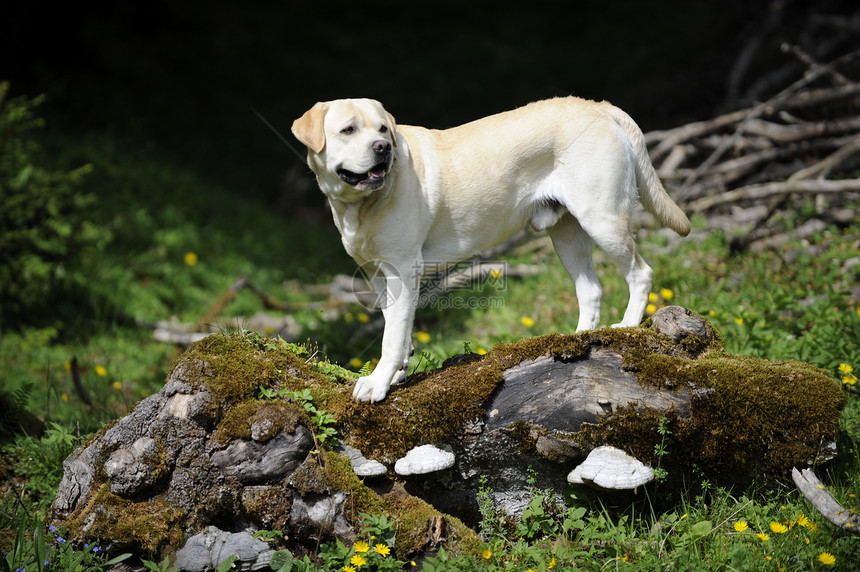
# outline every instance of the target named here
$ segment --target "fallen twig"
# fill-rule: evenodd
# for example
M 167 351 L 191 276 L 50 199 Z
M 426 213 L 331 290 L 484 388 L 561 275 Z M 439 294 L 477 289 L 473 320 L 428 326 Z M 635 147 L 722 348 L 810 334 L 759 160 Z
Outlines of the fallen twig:
M 845 509 L 834 499 L 815 475 L 811 469 L 807 468 L 800 472 L 795 466 L 792 470 L 792 478 L 799 490 L 818 512 L 822 514 L 828 521 L 844 530 L 856 534 L 860 534 L 860 517 L 851 510 Z

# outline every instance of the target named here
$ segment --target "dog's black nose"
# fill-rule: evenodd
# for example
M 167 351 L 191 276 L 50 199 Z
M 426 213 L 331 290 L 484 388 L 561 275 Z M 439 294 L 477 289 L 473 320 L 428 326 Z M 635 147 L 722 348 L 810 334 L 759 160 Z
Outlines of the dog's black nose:
M 387 141 L 383 140 L 378 140 L 372 143 L 372 147 L 373 151 L 378 154 L 384 154 L 390 152 L 391 148 L 391 143 Z

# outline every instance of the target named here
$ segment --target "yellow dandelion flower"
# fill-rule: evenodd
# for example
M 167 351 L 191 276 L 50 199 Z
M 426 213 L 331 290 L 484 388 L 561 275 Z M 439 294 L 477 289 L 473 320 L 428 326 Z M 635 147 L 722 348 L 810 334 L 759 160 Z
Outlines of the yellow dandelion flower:
M 354 547 L 355 552 L 360 553 L 364 553 L 369 552 L 370 548 L 368 544 L 362 541 L 359 541 L 354 544 L 353 549 Z
M 796 524 L 800 526 L 807 527 L 809 523 L 809 522 L 808 518 L 802 513 L 798 515 L 798 517 L 794 520 L 794 524 Z
M 184 256 L 184 260 L 185 264 L 189 266 L 195 266 L 198 262 L 198 257 L 196 253 L 192 252 L 187 252 Z
M 734 320 L 736 324 L 741 325 L 743 325 L 744 321 L 744 319 L 742 318 L 735 318 Z
M 520 320 L 521 324 L 522 324 L 528 328 L 531 328 L 535 323 L 533 319 L 529 317 L 522 317 Z
M 556 565 L 556 559 L 553 557 L 547 567 L 547 569 L 551 569 L 555 567 Z
M 352 566 L 347 565 L 342 568 L 343 572 L 356 572 L 356 569 Z
M 840 363 L 838 367 L 838 371 L 839 371 L 846 374 L 854 372 L 853 371 L 853 367 L 850 365 L 846 363 Z
M 788 527 L 784 524 L 772 521 L 769 526 L 771 531 L 777 534 L 783 534 L 788 531 Z
M 745 521 L 738 521 L 734 523 L 734 530 L 738 532 L 742 532 L 748 529 L 748 523 Z
M 680 518 L 680 520 L 683 520 L 687 518 L 688 517 L 688 513 L 684 513 Z
M 492 552 L 488 549 L 484 549 L 482 552 L 482 557 L 487 560 L 491 558 L 492 556 Z
M 60 395 L 60 399 L 64 402 L 68 402 L 69 400 L 69 396 L 67 393 L 63 393 Z
M 352 357 L 349 361 L 350 366 L 354 368 L 358 368 L 362 367 L 363 363 L 363 361 L 356 357 Z
M 122 387 L 122 385 L 120 381 L 114 381 L 111 385 L 112 389 L 116 390 L 120 390 Z
M 768 534 L 762 533 L 757 533 L 756 537 L 757 536 L 761 541 L 768 541 L 770 537 Z
M 361 323 L 367 323 L 370 321 L 370 317 L 367 313 L 361 312 L 356 317 L 357 321 Z
M 428 333 L 423 331 L 420 331 L 416 333 L 416 339 L 421 343 L 425 344 L 430 342 L 431 338 L 431 337 Z
M 502 272 L 498 269 L 492 269 L 490 272 L 490 277 L 493 279 L 498 279 L 502 276 Z
M 351 557 L 350 562 L 353 566 L 358 567 L 364 566 L 363 565 L 367 562 L 365 558 L 358 554 L 356 554 Z
M 860 316 L 860 308 L 859 306 L 856 310 L 857 315 Z
M 654 303 L 658 301 L 658 297 L 656 293 L 652 292 L 650 294 L 649 292 L 648 300 L 649 302 Z
M 827 565 L 833 565 L 836 559 L 832 554 L 827 552 L 823 552 L 816 557 L 822 564 Z
M 105 367 L 101 365 L 96 365 L 98 366 L 95 366 L 94 370 L 97 375 L 102 377 L 107 375 L 107 371 Z
M 671 289 L 665 288 L 664 288 L 660 290 L 660 294 L 663 298 L 665 300 L 670 300 L 674 297 L 674 293 Z
M 713 310 L 711 310 L 708 312 L 710 317 L 716 317 L 717 313 Z
M 374 546 L 374 552 L 375 552 L 384 558 L 390 554 L 390 549 L 387 545 L 379 543 Z
M 846 385 L 854 385 L 858 382 L 858 378 L 852 374 L 848 374 L 850 375 L 843 376 L 842 379 L 842 383 Z
M 477 352 L 479 355 L 483 355 L 487 354 L 487 350 L 481 347 L 480 346 L 477 350 Z
M 653 304 L 648 304 L 646 307 L 646 314 L 650 315 L 655 313 L 657 311 L 657 307 Z

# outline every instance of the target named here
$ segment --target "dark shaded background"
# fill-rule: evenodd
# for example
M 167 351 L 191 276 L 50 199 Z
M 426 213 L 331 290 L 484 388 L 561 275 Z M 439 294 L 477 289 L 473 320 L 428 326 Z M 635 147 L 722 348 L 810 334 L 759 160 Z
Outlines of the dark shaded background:
M 190 166 L 219 184 L 269 200 L 283 192 L 283 172 L 299 161 L 251 111 L 255 107 L 296 146 L 289 132 L 291 121 L 318 100 L 346 97 L 379 98 L 400 122 L 443 128 L 546 97 L 572 94 L 595 99 L 607 99 L 628 111 L 646 131 L 708 117 L 726 104 L 726 79 L 745 42 L 765 24 L 775 3 L 746 0 L 711 2 L 668 1 L 558 2 L 240 2 L 158 1 L 51 3 L 39 0 L 6 5 L 0 31 L 0 79 L 11 79 L 13 93 L 49 95 L 43 111 L 53 128 L 69 134 L 108 133 L 118 141 Z M 853 10 L 853 1 L 782 2 L 777 33 L 792 41 L 812 11 L 844 13 Z

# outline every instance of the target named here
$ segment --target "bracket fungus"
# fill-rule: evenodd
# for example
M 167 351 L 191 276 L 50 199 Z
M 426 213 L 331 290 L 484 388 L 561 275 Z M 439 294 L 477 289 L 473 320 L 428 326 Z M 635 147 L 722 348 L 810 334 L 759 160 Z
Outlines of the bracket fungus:
M 653 469 L 620 449 L 610 446 L 601 446 L 592 450 L 584 462 L 577 466 L 567 477 L 567 481 L 573 484 L 583 484 L 603 490 L 624 490 L 633 489 L 652 481 L 654 477 Z
M 443 450 L 429 444 L 413 448 L 402 458 L 395 463 L 394 469 L 397 474 L 404 476 L 419 474 L 425 474 L 450 468 L 454 465 L 455 459 L 453 452 Z
M 349 458 L 353 470 L 359 478 L 380 476 L 386 474 L 387 468 L 380 462 L 376 460 L 368 459 L 357 449 L 341 443 L 342 453 Z

